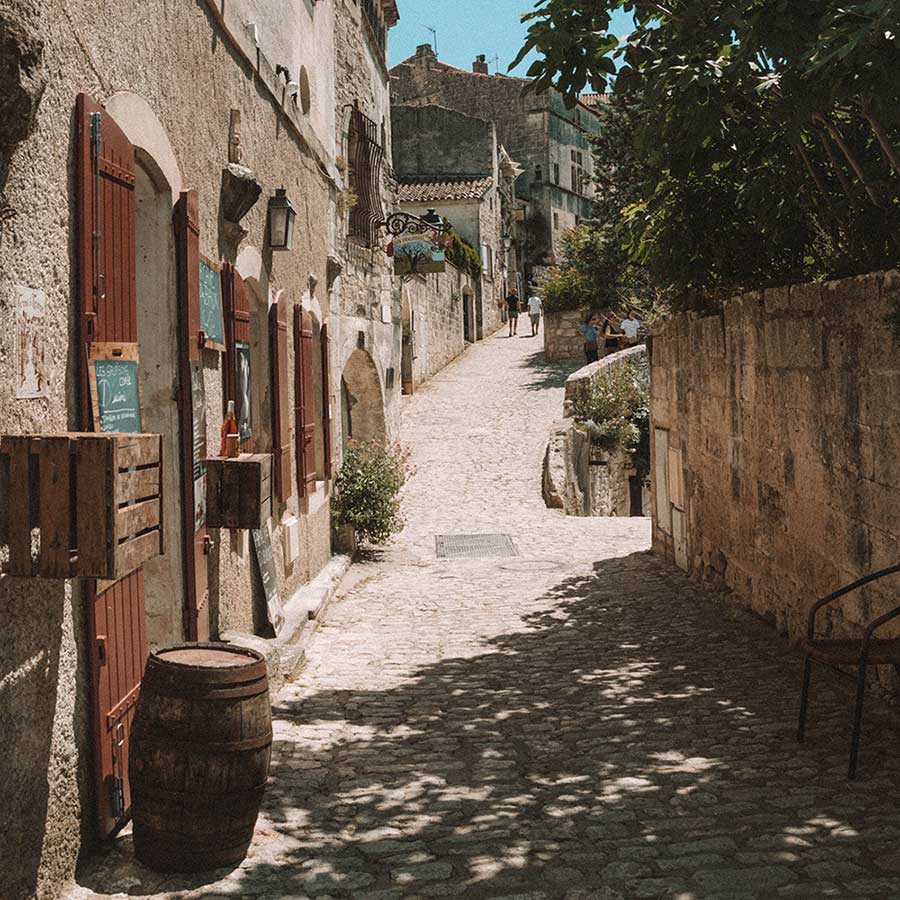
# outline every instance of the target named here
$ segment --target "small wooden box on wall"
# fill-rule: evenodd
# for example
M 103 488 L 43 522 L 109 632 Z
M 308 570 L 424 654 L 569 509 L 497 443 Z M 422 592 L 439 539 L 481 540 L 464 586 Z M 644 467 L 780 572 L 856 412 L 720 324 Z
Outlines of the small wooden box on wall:
M 206 522 L 209 527 L 236 529 L 255 529 L 263 527 L 271 514 L 271 502 L 272 482 L 271 478 L 272 458 L 270 454 L 243 454 L 235 458 L 215 457 L 206 460 L 207 472 L 207 499 Z
M 162 437 L 156 434 L 65 433 L 50 435 L 0 435 L 0 547 L 7 546 L 8 555 L 2 573 L 19 577 L 120 579 L 163 552 L 162 487 Z

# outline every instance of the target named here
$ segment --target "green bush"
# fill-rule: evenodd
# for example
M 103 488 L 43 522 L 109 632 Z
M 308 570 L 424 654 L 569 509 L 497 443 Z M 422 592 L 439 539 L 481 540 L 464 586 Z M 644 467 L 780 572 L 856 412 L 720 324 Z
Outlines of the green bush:
M 446 252 L 446 259 L 462 272 L 469 274 L 472 279 L 476 281 L 481 277 L 483 269 L 481 258 L 476 250 L 463 240 L 455 231 L 450 231 L 450 245 Z
M 649 366 L 645 356 L 602 370 L 594 375 L 585 387 L 576 394 L 573 403 L 574 414 L 577 422 L 588 430 L 593 444 L 609 451 L 623 450 L 633 455 L 635 466 L 641 479 L 649 475 Z
M 335 480 L 335 493 L 332 508 L 337 525 L 351 525 L 358 541 L 378 545 L 385 543 L 404 526 L 400 508 L 399 493 L 407 478 L 406 454 L 399 447 L 388 447 L 376 441 L 350 441 L 345 449 L 343 462 Z

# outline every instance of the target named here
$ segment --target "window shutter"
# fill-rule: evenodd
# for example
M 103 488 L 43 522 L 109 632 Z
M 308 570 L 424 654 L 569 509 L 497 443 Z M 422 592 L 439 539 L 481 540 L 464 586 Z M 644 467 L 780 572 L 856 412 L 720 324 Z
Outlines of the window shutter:
M 239 391 L 237 342 L 250 346 L 250 315 L 247 291 L 243 280 L 231 264 L 225 262 L 222 271 L 222 285 L 224 308 L 226 350 L 224 380 L 224 396 L 226 402 L 234 400 L 238 421 L 241 421 L 242 399 Z M 253 441 L 252 437 L 241 442 L 241 449 L 245 452 L 253 452 Z
M 299 496 L 306 496 L 316 480 L 315 437 L 315 419 L 312 368 L 313 337 L 312 320 L 310 314 L 297 306 L 294 311 L 295 414 L 295 447 Z
M 273 304 L 269 313 L 272 380 L 274 400 L 273 407 L 273 423 L 275 476 L 276 495 L 283 504 L 291 495 L 290 434 L 288 348 L 287 301 L 282 293 Z
M 322 417 L 324 457 L 323 464 L 325 479 L 332 479 L 332 448 L 330 394 L 330 353 L 327 324 L 323 324 L 320 333 L 322 370 L 322 386 L 323 390 L 322 405 L 323 412 Z

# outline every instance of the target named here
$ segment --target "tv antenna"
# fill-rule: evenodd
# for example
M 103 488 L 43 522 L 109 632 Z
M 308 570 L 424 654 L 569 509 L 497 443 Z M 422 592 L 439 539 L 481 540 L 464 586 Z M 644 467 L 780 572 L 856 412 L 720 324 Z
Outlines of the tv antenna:
M 499 68 L 500 56 L 496 54 L 491 60 L 494 65 L 495 70 L 495 74 L 499 74 Z
M 431 33 L 433 40 L 433 49 L 436 56 L 438 53 L 437 32 L 435 28 L 427 26 L 423 27 Z

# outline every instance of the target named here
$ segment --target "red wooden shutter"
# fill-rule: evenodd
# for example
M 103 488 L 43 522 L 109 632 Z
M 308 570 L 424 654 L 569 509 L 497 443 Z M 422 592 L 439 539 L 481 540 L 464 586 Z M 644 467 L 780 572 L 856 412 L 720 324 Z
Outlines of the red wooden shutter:
M 225 401 L 234 400 L 238 421 L 241 422 L 242 398 L 239 391 L 237 342 L 250 346 L 250 317 L 248 297 L 244 281 L 231 264 L 225 262 L 222 271 L 222 281 L 225 323 L 225 340 L 226 346 L 224 388 Z M 241 441 L 241 447 L 244 452 L 253 452 L 253 441 L 252 437 Z
M 81 428 L 92 431 L 86 346 L 94 341 L 137 342 L 135 231 L 135 150 L 113 119 L 90 96 L 79 94 L 76 109 L 76 164 L 79 351 L 77 355 L 81 404 Z M 105 838 L 126 820 L 131 803 L 127 769 L 131 725 L 147 652 L 143 572 L 139 570 L 98 592 L 97 582 L 87 582 L 86 593 L 90 647 L 91 692 L 94 740 L 95 798 L 99 836 Z
M 281 293 L 269 310 L 271 374 L 274 401 L 273 406 L 273 422 L 275 477 L 275 488 L 278 499 L 285 503 L 291 495 L 290 433 L 287 304 L 285 296 Z
M 299 496 L 306 496 L 316 480 L 315 429 L 315 419 L 313 385 L 313 332 L 311 315 L 297 306 L 294 311 L 294 358 L 295 388 L 295 447 Z
M 332 475 L 332 448 L 330 394 L 330 356 L 327 324 L 323 324 L 320 331 L 322 376 L 322 401 L 323 407 L 322 418 L 324 457 L 323 463 L 325 479 L 330 479 Z
M 195 475 L 200 474 L 199 460 L 195 460 L 193 380 L 202 377 L 202 353 L 198 340 L 200 328 L 200 262 L 198 200 L 196 190 L 182 193 L 176 204 L 173 217 L 176 236 L 176 250 L 179 320 L 179 399 L 182 506 L 182 523 L 186 560 L 185 631 L 190 641 L 205 641 L 210 639 L 210 613 L 208 599 L 208 546 L 206 525 L 196 516 L 195 495 Z M 205 402 L 205 398 L 198 397 L 196 402 Z

